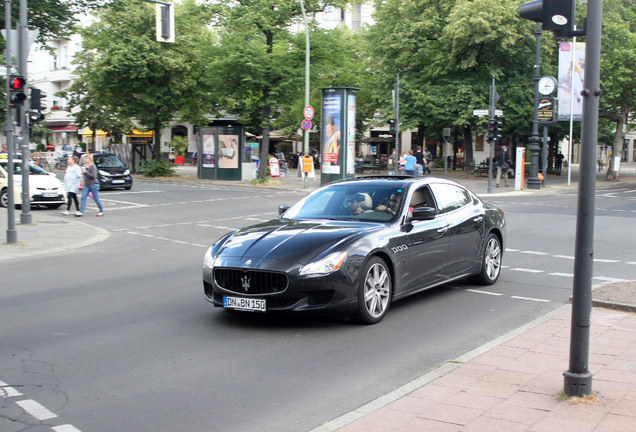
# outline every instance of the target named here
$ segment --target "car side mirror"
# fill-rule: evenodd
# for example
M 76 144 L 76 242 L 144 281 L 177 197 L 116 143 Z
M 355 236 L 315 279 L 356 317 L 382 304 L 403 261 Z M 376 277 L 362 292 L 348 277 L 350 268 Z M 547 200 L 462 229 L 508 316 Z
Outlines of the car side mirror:
M 431 207 L 418 207 L 413 209 L 412 213 L 411 220 L 434 220 L 436 216 L 436 209 Z
M 278 207 L 278 211 L 280 217 L 281 216 L 291 207 L 289 205 L 283 204 Z

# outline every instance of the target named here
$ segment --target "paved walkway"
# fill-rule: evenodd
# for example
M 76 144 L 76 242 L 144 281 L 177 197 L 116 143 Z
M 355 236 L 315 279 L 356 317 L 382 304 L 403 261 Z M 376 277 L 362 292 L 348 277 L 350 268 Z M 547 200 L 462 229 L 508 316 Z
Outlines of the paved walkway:
M 572 431 L 619 432 L 636 430 L 636 281 L 617 284 L 608 284 L 594 288 L 589 368 L 593 375 L 593 397 L 563 400 L 559 398 L 563 385 L 563 373 L 568 369 L 569 349 L 570 305 L 565 306 L 479 348 L 445 364 L 384 396 L 317 428 L 313 432 L 389 432 L 394 431 L 469 432 L 524 431 L 531 432 Z M 0 232 L 3 236 L 0 245 L 0 268 L 10 269 L 10 260 L 60 252 L 103 241 L 110 236 L 109 232 L 84 221 L 54 212 L 34 212 L 32 225 L 19 225 L 20 211 L 15 212 L 18 243 L 6 244 L 7 209 L 0 209 Z M 493 194 L 548 193 L 562 189 L 577 191 L 578 174 L 573 168 L 571 185 L 567 185 L 567 175 L 547 178 L 547 187 L 537 191 L 513 191 L 509 188 L 492 186 Z M 466 178 L 464 173 L 449 171 L 448 177 L 458 180 L 487 200 L 487 178 Z M 180 177 L 169 179 L 136 179 L 136 181 L 155 181 L 216 184 L 221 182 L 197 179 L 195 167 L 178 167 Z M 293 175 L 289 175 L 268 186 L 253 186 L 248 183 L 240 183 L 245 187 L 281 188 L 299 191 L 306 190 L 301 179 Z M 621 167 L 622 181 L 636 181 L 636 171 L 633 164 Z M 307 191 L 319 186 L 319 180 L 310 180 Z M 604 177 L 600 173 L 597 178 L 600 183 Z M 444 176 L 443 170 L 433 175 Z

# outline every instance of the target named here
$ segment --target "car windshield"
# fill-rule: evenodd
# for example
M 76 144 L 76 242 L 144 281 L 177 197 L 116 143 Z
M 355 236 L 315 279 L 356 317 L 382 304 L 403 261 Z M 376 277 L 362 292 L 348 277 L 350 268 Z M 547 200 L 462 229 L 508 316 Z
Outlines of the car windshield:
M 118 168 L 124 166 L 120 159 L 114 155 L 110 154 L 108 155 L 94 155 L 94 161 L 95 165 L 99 168 Z
M 33 163 L 28 164 L 29 168 L 29 175 L 48 175 L 50 174 L 38 166 Z M 14 174 L 22 174 L 22 165 L 21 161 L 15 161 L 13 165 L 14 169 Z M 2 162 L 1 165 L 4 170 L 8 171 L 8 162 Z
M 392 186 L 359 183 L 349 184 L 345 183 L 318 189 L 285 212 L 282 217 L 288 219 L 319 219 L 342 220 L 355 220 L 375 222 L 390 222 L 396 219 L 401 212 L 406 191 L 400 185 Z

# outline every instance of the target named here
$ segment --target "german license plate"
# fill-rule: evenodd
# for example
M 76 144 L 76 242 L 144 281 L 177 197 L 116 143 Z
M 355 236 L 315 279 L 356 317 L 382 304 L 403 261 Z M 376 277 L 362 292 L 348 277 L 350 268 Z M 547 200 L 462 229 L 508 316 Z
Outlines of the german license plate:
M 55 198 L 59 195 L 55 192 L 43 192 L 42 195 L 45 198 Z
M 224 296 L 223 304 L 224 308 L 231 309 L 248 311 L 266 312 L 266 300 L 262 299 L 241 298 Z
M 115 184 L 122 184 L 126 181 L 122 180 L 113 180 L 112 183 Z

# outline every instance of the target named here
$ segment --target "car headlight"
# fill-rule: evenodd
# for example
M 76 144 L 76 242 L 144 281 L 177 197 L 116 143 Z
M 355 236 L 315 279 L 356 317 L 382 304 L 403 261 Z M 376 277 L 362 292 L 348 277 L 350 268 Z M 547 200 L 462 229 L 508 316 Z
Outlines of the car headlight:
M 318 261 L 307 264 L 301 268 L 299 274 L 303 276 L 310 276 L 314 277 L 327 275 L 339 269 L 347 257 L 347 252 L 335 252 Z
M 110 177 L 111 175 L 110 173 L 103 170 L 99 170 L 99 173 L 104 176 Z
M 130 170 L 126 169 L 123 174 L 124 175 L 128 175 L 130 174 Z
M 206 252 L 204 256 L 203 263 L 203 270 L 206 272 L 211 272 L 213 267 L 214 262 L 214 258 L 212 256 L 212 250 L 213 246 L 211 246 Z

